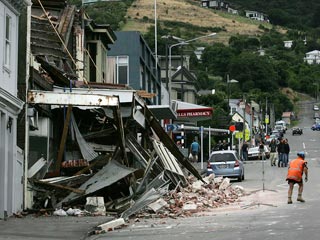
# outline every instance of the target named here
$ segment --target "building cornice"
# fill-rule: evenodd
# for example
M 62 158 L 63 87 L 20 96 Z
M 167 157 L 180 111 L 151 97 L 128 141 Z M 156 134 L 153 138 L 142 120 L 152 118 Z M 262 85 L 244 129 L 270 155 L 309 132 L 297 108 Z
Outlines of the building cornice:
M 8 111 L 13 110 L 13 113 L 18 114 L 19 114 L 22 109 L 24 105 L 24 102 L 18 98 L 14 96 L 2 88 L 0 88 L 0 106 L 1 106 L 7 109 Z

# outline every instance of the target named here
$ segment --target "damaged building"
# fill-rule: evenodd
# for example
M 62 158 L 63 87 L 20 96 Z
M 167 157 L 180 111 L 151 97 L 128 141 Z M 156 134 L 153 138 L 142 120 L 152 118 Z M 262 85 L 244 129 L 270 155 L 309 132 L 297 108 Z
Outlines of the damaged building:
M 11 21 L 6 30 L 8 38 L 0 42 L 9 53 L 2 56 L 6 61 L 4 76 L 0 75 L 0 131 L 1 155 L 4 161 L 0 162 L 1 179 L 0 184 L 0 218 L 5 218 L 23 210 L 35 210 L 46 209 L 51 212 L 55 209 L 81 207 L 96 201 L 102 203 L 106 211 L 115 213 L 125 218 L 134 214 L 144 207 L 153 203 L 157 206 L 163 204 L 162 197 L 179 189 L 190 186 L 189 175 L 204 183 L 201 176 L 165 130 L 163 122 L 178 118 L 177 109 L 172 109 L 171 104 L 162 96 L 168 96 L 167 90 L 161 82 L 161 69 L 148 45 L 139 33 L 130 33 L 134 43 L 136 58 L 119 52 L 109 56 L 108 52 L 118 39 L 109 25 L 96 23 L 82 10 L 67 4 L 65 0 L 48 1 L 44 0 L 20 1 L 0 0 L 0 10 L 6 14 L 3 22 Z M 130 46 L 121 47 L 122 40 L 118 49 L 125 50 Z M 206 109 L 211 117 L 213 109 Z
M 30 79 L 27 85 L 21 84 L 19 88 L 21 95 L 27 91 L 25 114 L 21 115 L 21 123 L 25 122 L 27 127 L 24 137 L 20 137 L 22 146 L 23 139 L 27 140 L 27 155 L 25 161 L 28 170 L 25 174 L 25 209 L 55 208 L 84 205 L 88 197 L 103 197 L 108 211 L 120 212 L 133 210 L 133 203 L 145 198 L 147 203 L 161 195 L 165 191 L 179 187 L 187 186 L 186 171 L 201 179 L 199 173 L 180 151 L 161 125 L 158 109 L 150 107 L 147 103 L 155 103 L 161 106 L 161 87 L 156 72 L 150 72 L 154 79 L 153 88 L 146 86 L 137 90 L 109 78 L 107 59 L 108 48 L 116 41 L 116 37 L 110 26 L 97 24 L 84 13 L 60 0 L 50 1 L 42 1 L 32 0 L 30 40 L 31 46 Z M 165 117 L 174 118 L 175 114 L 168 109 Z M 148 51 L 151 64 L 156 62 L 153 55 Z

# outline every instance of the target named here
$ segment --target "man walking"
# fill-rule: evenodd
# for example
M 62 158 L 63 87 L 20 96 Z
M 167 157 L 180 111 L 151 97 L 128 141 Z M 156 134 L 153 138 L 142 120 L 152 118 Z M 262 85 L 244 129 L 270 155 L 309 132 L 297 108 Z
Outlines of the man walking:
M 197 162 L 198 160 L 198 155 L 200 151 L 200 146 L 196 140 L 195 138 L 193 142 L 190 146 L 190 152 L 192 156 L 192 160 L 193 162 Z
M 242 151 L 242 159 L 243 161 L 247 161 L 248 159 L 248 149 L 249 147 L 247 142 L 245 141 L 244 141 L 241 149 Z
M 282 158 L 284 167 L 287 167 L 288 165 L 289 158 L 290 148 L 288 141 L 288 139 L 284 139 L 284 149 L 283 160 Z
M 288 204 L 292 204 L 292 195 L 294 184 L 298 184 L 299 185 L 298 192 L 298 196 L 297 201 L 304 202 L 306 201 L 302 198 L 303 186 L 303 181 L 302 177 L 304 172 L 305 174 L 305 180 L 307 183 L 308 179 L 308 172 L 307 161 L 303 160 L 305 159 L 305 153 L 303 152 L 298 152 L 297 156 L 299 157 L 293 160 L 289 163 L 289 165 L 288 172 L 286 180 L 287 180 L 289 185 L 288 196 Z
M 277 144 L 275 139 L 272 139 L 269 145 L 270 151 L 270 156 L 271 166 L 276 166 L 277 152 Z

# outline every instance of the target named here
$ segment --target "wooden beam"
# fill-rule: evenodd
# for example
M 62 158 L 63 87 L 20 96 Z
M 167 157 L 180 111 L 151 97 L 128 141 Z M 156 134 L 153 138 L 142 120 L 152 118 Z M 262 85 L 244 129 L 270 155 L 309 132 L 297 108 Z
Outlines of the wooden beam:
M 50 183 L 37 180 L 32 180 L 34 183 L 45 186 L 53 188 L 58 188 L 64 190 L 71 191 L 78 194 L 83 195 L 85 194 L 85 190 L 78 189 L 66 186 L 63 185 Z

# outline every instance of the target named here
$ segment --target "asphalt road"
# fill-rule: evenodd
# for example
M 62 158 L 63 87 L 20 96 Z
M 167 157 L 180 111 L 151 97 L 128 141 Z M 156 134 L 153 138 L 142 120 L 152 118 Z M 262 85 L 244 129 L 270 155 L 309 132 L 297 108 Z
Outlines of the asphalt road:
M 300 104 L 301 111 L 299 117 L 300 121 L 298 126 L 303 128 L 304 133 L 300 136 L 298 135 L 292 136 L 290 128 L 285 135 L 289 142 L 291 150 L 289 159 L 295 158 L 297 152 L 302 150 L 306 151 L 309 168 L 309 182 L 306 183 L 303 196 L 307 203 L 301 203 L 296 201 L 297 191 L 297 186 L 295 186 L 293 197 L 293 204 L 287 205 L 287 191 L 288 187 L 285 181 L 287 170 L 286 168 L 271 167 L 269 161 L 251 161 L 245 165 L 246 173 L 246 180 L 240 183 L 233 182 L 234 185 L 242 185 L 250 195 L 243 197 L 239 203 L 207 213 L 200 214 L 195 217 L 176 219 L 140 219 L 140 222 L 132 223 L 127 227 L 100 235 L 92 236 L 88 239 L 131 239 L 135 240 L 142 239 L 149 240 L 178 239 L 176 240 L 195 239 L 208 240 L 215 239 L 224 240 L 239 239 L 253 240 L 262 239 L 267 240 L 275 239 L 279 240 L 304 239 L 312 240 L 319 239 L 320 214 L 319 197 L 320 192 L 319 155 L 320 132 L 309 129 L 313 123 L 313 103 L 309 102 L 304 102 Z

